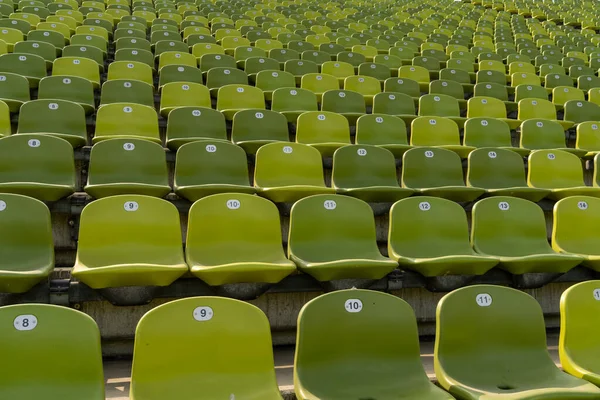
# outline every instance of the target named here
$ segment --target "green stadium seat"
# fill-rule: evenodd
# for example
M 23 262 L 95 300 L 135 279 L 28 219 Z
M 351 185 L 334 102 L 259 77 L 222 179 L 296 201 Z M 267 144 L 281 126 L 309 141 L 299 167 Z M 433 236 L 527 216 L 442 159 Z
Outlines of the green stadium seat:
M 474 117 L 468 119 L 464 127 L 464 145 L 477 148 L 488 147 L 511 150 L 523 156 L 527 156 L 530 150 L 512 146 L 511 134 L 509 125 L 503 120 L 494 118 L 478 117 Z
M 401 268 L 406 268 L 417 272 L 426 277 L 431 277 L 449 275 L 482 275 L 497 264 L 498 260 L 494 257 L 478 254 L 471 249 L 466 215 L 464 209 L 459 205 L 449 200 L 425 196 L 405 199 L 399 201 L 392 206 L 390 213 L 388 245 L 388 255 L 399 263 Z M 405 156 L 409 155 L 408 151 Z
M 600 152 L 600 132 L 598 132 L 599 126 L 598 122 L 591 122 L 589 121 L 578 124 L 576 131 L 576 139 L 575 148 L 587 151 L 584 157 L 593 157 Z
M 418 115 L 421 117 L 425 116 L 444 117 L 454 121 L 458 126 L 462 128 L 466 120 L 466 118 L 460 116 L 460 108 L 458 100 L 452 96 L 440 94 L 430 94 L 421 96 L 419 103 Z
M 175 65 L 171 65 L 162 68 L 159 75 L 159 91 L 165 85 L 172 82 L 183 82 L 203 84 L 203 76 L 201 71 L 197 68 L 187 66 Z
M 584 150 L 566 147 L 566 140 L 565 133 L 562 126 L 556 121 L 540 119 L 528 119 L 522 123 L 520 131 L 520 147 L 532 150 L 547 149 L 555 149 L 571 153 L 579 157 L 583 157 L 587 152 Z
M 211 108 L 211 101 L 209 89 L 205 86 L 199 83 L 181 82 L 170 82 L 161 87 L 160 114 L 166 118 L 171 111 L 179 107 L 200 107 Z
M 26 292 L 48 277 L 54 268 L 54 248 L 50 213 L 46 205 L 39 200 L 16 194 L 0 194 L 0 241 L 2 245 L 0 252 L 0 293 L 22 293 Z
M 556 203 L 553 212 L 552 246 L 554 250 L 562 253 L 573 254 L 580 256 L 584 258 L 582 265 L 596 271 L 600 270 L 600 252 L 598 252 L 596 228 L 600 206 L 600 199 L 593 197 L 576 195 L 562 199 Z
M 411 135 L 410 144 L 413 146 L 434 146 L 443 148 L 454 151 L 462 158 L 467 158 L 468 154 L 474 149 L 473 147 L 461 145 L 458 125 L 452 119 L 444 117 L 428 116 L 430 117 L 419 117 L 413 120 L 411 126 Z
M 40 79 L 38 93 L 38 99 L 50 100 L 53 99 L 65 100 L 79 104 L 84 110 L 86 115 L 92 114 L 95 109 L 94 91 L 92 83 L 88 79 L 77 77 L 67 77 L 51 76 Z
M 507 118 L 507 111 L 504 102 L 496 98 L 492 97 L 476 96 L 469 99 L 467 109 L 467 118 L 483 117 L 499 119 L 507 123 L 512 130 L 516 130 L 520 126 L 521 122 L 520 120 Z
M 11 126 L 11 122 L 10 111 L 9 106 L 4 102 L 0 100 L 0 138 L 10 136 L 12 132 Z
M 296 142 L 310 145 L 318 149 L 324 157 L 333 156 L 334 151 L 338 148 L 351 143 L 349 123 L 345 117 L 336 113 L 324 111 L 310 111 L 301 114 L 297 119 L 296 136 Z
M 43 201 L 55 201 L 72 194 L 75 190 L 75 166 L 72 146 L 65 140 L 52 136 L 28 134 L 18 134 L 0 139 L 0 170 L 0 193 L 13 193 L 33 197 Z
M 486 192 L 483 188 L 464 186 L 462 164 L 459 156 L 450 150 L 442 148 L 421 147 L 408 150 L 403 156 L 403 164 L 401 180 L 403 187 L 413 189 L 420 194 L 439 197 L 461 202 L 473 201 Z
M 277 283 L 296 270 L 295 264 L 286 258 L 281 245 L 282 239 L 278 209 L 274 204 L 267 200 L 248 194 L 222 193 L 200 199 L 190 208 L 186 244 L 186 258 L 192 274 L 212 286 L 218 286 L 227 284 L 255 282 L 268 283 Z M 236 248 L 235 253 L 225 249 L 228 243 Z
M 248 165 L 246 155 L 242 148 L 225 141 L 212 140 L 208 138 L 203 140 L 184 143 L 178 147 L 175 167 L 174 190 L 176 194 L 193 202 L 203 197 L 219 193 L 247 193 L 252 194 L 257 190 L 249 184 Z
M 80 77 L 89 80 L 93 85 L 94 89 L 100 88 L 100 72 L 97 63 L 91 59 L 78 57 L 62 57 L 55 60 L 52 67 L 52 76 L 71 76 Z M 110 65 L 113 66 L 115 62 Z M 110 66 L 109 68 L 109 74 L 110 72 Z
M 133 62 L 146 65 L 154 72 L 154 57 L 151 51 L 145 50 L 129 48 L 123 48 L 115 52 L 115 60 L 112 62 L 125 62 L 129 63 Z M 122 70 L 120 71 L 114 70 L 112 74 L 112 79 L 133 79 L 132 74 Z M 149 83 L 146 75 L 146 79 L 145 83 Z
M 166 141 L 167 147 L 172 150 L 177 150 L 181 145 L 198 140 L 204 139 L 222 141 L 227 141 L 226 123 L 224 115 L 220 112 L 209 108 L 191 107 L 179 107 L 170 112 L 167 124 Z
M 575 284 L 563 292 L 560 303 L 561 325 L 559 344 L 559 353 L 561 365 L 564 371 L 578 378 L 584 379 L 596 385 L 600 385 L 600 370 L 597 357 L 598 345 L 595 339 L 598 328 L 597 315 L 600 295 L 598 279 Z
M 44 59 L 40 56 L 28 54 L 2 54 L 0 57 L 0 72 L 5 73 L 11 73 L 25 77 L 28 80 L 30 88 L 37 88 L 39 83 L 40 79 L 46 76 L 46 64 Z
M 321 110 L 340 114 L 346 117 L 351 125 L 355 125 L 358 118 L 366 113 L 366 106 L 364 97 L 360 93 L 349 90 L 329 90 L 323 93 L 321 105 Z
M 459 289 L 443 297 L 437 307 L 436 344 L 434 354 L 434 365 L 437 378 L 441 386 L 460 399 L 478 399 L 485 398 L 510 399 L 560 398 L 596 399 L 600 394 L 600 389 L 591 384 L 562 372 L 553 362 L 547 350 L 544 320 L 541 307 L 534 298 L 527 294 L 511 288 L 488 285 L 477 285 Z M 460 353 L 455 353 L 457 348 L 461 349 Z
M 258 88 L 247 85 L 232 84 L 222 86 L 219 88 L 217 96 L 217 105 L 216 109 L 224 114 L 227 120 L 232 120 L 235 113 L 242 110 L 251 109 L 265 109 L 265 101 L 263 92 Z
M 509 196 L 523 198 L 531 201 L 538 202 L 550 193 L 550 189 L 536 188 L 527 186 L 524 163 L 522 156 L 510 150 L 501 148 L 481 148 L 475 150 L 469 154 L 468 161 L 468 167 L 466 179 L 467 185 L 479 188 L 485 189 L 487 196 Z
M 419 358 L 419 342 L 416 320 L 413 310 L 404 300 L 388 294 L 373 291 L 352 289 L 326 294 L 310 301 L 301 310 L 298 321 L 298 335 L 294 370 L 296 398 L 313 398 L 318 399 L 354 397 L 359 398 L 417 398 L 425 400 L 452 400 L 451 396 L 431 383 L 424 371 Z M 349 370 L 354 371 L 353 378 L 343 383 L 335 377 L 349 375 Z
M 111 80 L 103 83 L 102 85 L 100 106 L 116 103 L 131 103 L 154 107 L 154 87 L 142 81 L 134 80 Z M 44 80 L 41 81 L 40 86 L 42 86 Z
M 24 103 L 30 100 L 30 91 L 28 79 L 16 73 L 0 73 L 0 100 L 7 104 L 11 113 L 17 113 L 22 105 Z
M 574 122 L 567 120 L 558 120 L 556 116 L 556 110 L 553 104 L 549 100 L 534 98 L 523 98 L 518 103 L 518 119 L 524 121 L 530 119 L 543 119 L 551 121 L 555 121 L 560 124 L 565 131 L 574 125 Z
M 248 78 L 245 72 L 235 68 L 215 67 L 208 71 L 206 79 L 206 85 L 210 90 L 211 96 L 217 98 L 217 94 L 220 88 L 227 85 L 248 85 Z
M 564 117 L 565 121 L 573 121 L 576 125 L 583 122 L 590 121 L 596 121 L 600 120 L 600 106 L 594 103 L 587 101 L 569 100 L 564 105 Z
M 94 289 L 110 288 L 128 286 L 167 286 L 188 271 L 181 245 L 181 231 L 179 214 L 175 206 L 168 201 L 149 196 L 135 195 L 118 195 L 97 200 L 84 207 L 80 219 L 80 226 L 76 261 L 72 273 L 73 277 Z
M 85 111 L 79 104 L 70 101 L 62 100 L 35 100 L 24 103 L 20 110 L 19 117 L 18 129 L 17 133 L 38 134 L 45 134 L 55 136 L 66 140 L 74 147 L 79 147 L 87 144 L 87 133 Z
M 3 369 L 3 381 L 0 396 L 8 398 L 59 398 L 65 400 L 74 400 L 84 398 L 91 400 L 101 400 L 105 398 L 100 332 L 94 320 L 88 315 L 67 307 L 47 304 L 20 304 L 1 307 L 0 312 L 0 321 L 4 321 L 1 336 L 7 340 L 2 341 L 1 352 L 15 361 L 11 366 Z M 77 379 L 77 385 L 73 384 L 73 379 Z
M 326 91 L 331 90 L 337 90 L 341 86 L 335 76 L 323 73 L 310 73 L 302 75 L 301 82 L 300 88 L 304 89 L 309 90 L 316 94 L 319 103 L 320 103 L 323 95 Z
M 361 200 L 346 196 L 336 195 L 315 195 L 300 200 L 294 204 L 291 210 L 288 244 L 289 258 L 294 261 L 300 270 L 320 281 L 327 281 L 345 279 L 363 279 L 378 280 L 398 267 L 396 262 L 382 256 L 377 246 L 374 216 L 371 207 Z
M 99 108 L 97 113 L 95 134 L 93 140 L 94 144 L 102 140 L 118 138 L 146 139 L 157 143 L 161 143 L 159 134 L 158 119 L 156 111 L 151 107 L 138 104 L 128 103 L 114 103 L 105 105 Z
M 151 67 L 143 62 L 135 61 L 114 61 L 108 66 L 107 80 L 138 80 L 153 86 L 153 72 Z
M 91 197 L 100 198 L 124 194 L 136 194 L 159 197 L 163 197 L 171 191 L 168 181 L 168 172 L 166 158 L 164 150 L 160 145 L 146 140 L 138 139 L 110 139 L 98 143 L 91 148 L 87 185 L 83 188 Z
M 249 154 L 255 154 L 261 146 L 269 143 L 281 141 L 285 142 L 289 142 L 288 123 L 286 117 L 275 111 L 258 109 L 249 109 L 236 112 L 233 118 L 231 134 L 231 139 L 233 143 L 240 146 Z
M 44 42 L 30 40 L 32 41 L 17 42 L 14 47 L 14 52 L 17 53 L 37 55 L 45 59 L 47 69 L 51 68 L 53 62 L 56 58 L 56 48 L 52 44 Z M 70 54 L 65 54 L 64 52 L 63 56 L 70 56 Z
M 554 200 L 559 200 L 566 197 L 571 196 L 585 195 L 590 196 L 600 196 L 600 187 L 590 187 L 585 185 L 583 175 L 582 160 L 573 154 L 559 150 L 537 150 L 530 153 L 528 164 L 528 185 L 532 187 L 548 189 L 552 191 L 547 197 Z
M 527 273 L 565 273 L 583 261 L 582 257 L 560 253 L 556 253 L 550 246 L 547 239 L 545 217 L 542 209 L 531 201 L 504 196 L 479 200 L 472 209 L 472 243 L 474 251 L 500 259 L 499 267 L 515 275 L 519 275 Z
M 343 146 L 336 150 L 333 157 L 332 185 L 338 194 L 343 194 L 358 198 L 367 202 L 394 202 L 411 195 L 413 191 L 399 186 L 396 173 L 396 166 L 394 155 L 387 149 L 371 145 L 357 145 Z
M 281 203 L 291 203 L 308 196 L 319 194 L 334 194 L 335 190 L 325 186 L 322 159 L 318 150 L 308 145 L 297 143 L 276 142 L 264 145 L 256 153 L 254 177 L 254 184 L 259 195 L 265 197 L 274 202 Z
M 289 123 L 295 123 L 300 114 L 309 111 L 318 111 L 317 96 L 312 91 L 304 89 L 298 89 L 280 88 L 273 91 L 271 106 L 271 110 L 279 112 L 285 116 Z
M 407 141 L 407 134 L 406 125 L 403 120 L 398 117 L 392 115 L 376 114 L 364 115 L 357 120 L 356 131 L 356 144 L 367 145 L 375 145 L 389 150 L 397 158 L 401 158 L 405 151 L 411 148 Z
M 374 114 L 383 114 L 392 115 L 401 118 L 406 124 L 410 124 L 416 117 L 415 106 L 412 102 L 412 98 L 407 94 L 399 92 L 392 92 L 386 91 L 386 92 L 375 95 L 373 99 L 373 106 L 372 110 Z
M 173 301 L 155 308 L 143 316 L 136 329 L 130 397 L 151 400 L 157 400 L 172 396 L 181 399 L 191 399 L 199 396 L 247 398 L 259 394 L 262 400 L 277 400 L 281 399 L 275 375 L 271 337 L 269 323 L 264 313 L 257 307 L 241 301 L 219 297 L 195 297 Z M 193 382 L 182 385 L 181 378 L 185 375 L 195 376 Z M 170 365 L 169 373 L 159 372 L 154 365 Z M 211 343 L 211 346 L 194 346 L 198 342 Z M 165 317 L 172 321 L 165 326 Z M 232 364 L 237 367 L 232 371 Z

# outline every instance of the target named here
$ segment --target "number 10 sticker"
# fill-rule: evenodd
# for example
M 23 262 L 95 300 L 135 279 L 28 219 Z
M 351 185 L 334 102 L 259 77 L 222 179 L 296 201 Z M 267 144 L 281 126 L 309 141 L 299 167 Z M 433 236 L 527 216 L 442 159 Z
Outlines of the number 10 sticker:
M 361 300 L 357 299 L 347 299 L 345 303 L 345 308 L 347 312 L 353 313 L 357 313 L 361 311 L 363 307 L 363 304 Z
M 205 306 L 203 307 L 198 307 L 194 310 L 193 315 L 195 320 L 200 321 L 207 321 L 212 319 L 214 314 L 214 313 L 211 307 Z

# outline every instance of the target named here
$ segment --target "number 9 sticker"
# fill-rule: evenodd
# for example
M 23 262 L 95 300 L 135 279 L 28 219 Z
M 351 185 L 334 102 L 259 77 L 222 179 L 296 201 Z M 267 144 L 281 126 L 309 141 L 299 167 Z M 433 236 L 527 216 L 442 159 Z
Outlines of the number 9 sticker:
M 134 201 L 129 201 L 124 203 L 124 207 L 125 211 L 132 212 L 137 211 L 139 207 L 138 203 Z
M 194 309 L 193 314 L 194 319 L 201 322 L 204 321 L 208 321 L 212 319 L 214 315 L 213 309 L 211 307 L 205 306 L 203 307 L 198 307 Z
M 358 299 L 347 299 L 345 303 L 345 310 L 350 313 L 358 313 L 362 311 L 363 305 L 362 301 Z

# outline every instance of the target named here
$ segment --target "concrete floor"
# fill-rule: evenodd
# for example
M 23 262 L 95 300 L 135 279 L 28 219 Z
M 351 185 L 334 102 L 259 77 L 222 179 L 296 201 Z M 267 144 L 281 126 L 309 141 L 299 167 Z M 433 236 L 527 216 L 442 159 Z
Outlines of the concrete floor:
M 129 400 L 129 396 L 131 369 L 131 360 L 107 360 L 104 364 L 106 387 L 106 399 L 117 400 Z M 280 388 L 286 399 L 291 397 L 293 390 L 293 371 L 294 349 L 293 346 L 275 348 L 274 354 L 276 374 Z M 426 372 L 431 380 L 435 379 L 433 360 L 434 343 L 431 341 L 421 342 L 421 359 Z M 548 336 L 548 348 L 551 356 L 555 363 L 560 366 L 558 355 L 558 334 L 552 334 Z

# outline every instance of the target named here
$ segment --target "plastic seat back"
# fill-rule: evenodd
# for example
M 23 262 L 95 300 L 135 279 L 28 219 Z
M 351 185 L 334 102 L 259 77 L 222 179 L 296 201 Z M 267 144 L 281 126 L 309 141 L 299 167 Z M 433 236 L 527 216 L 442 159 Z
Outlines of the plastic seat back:
M 8 73 L 0 73 L 0 100 L 7 104 L 11 112 L 17 113 L 23 103 L 30 100 L 30 89 L 28 80 L 24 77 L 15 73 Z
M 418 111 L 420 116 L 459 117 L 460 117 L 460 109 L 458 101 L 456 98 L 447 95 L 439 94 L 430 94 L 421 96 L 419 103 L 419 109 Z
M 370 145 L 361 144 L 345 146 L 335 151 L 333 159 L 332 186 L 339 188 L 356 188 L 378 186 L 399 187 L 396 173 L 396 166 L 394 156 L 390 151 L 383 148 Z
M 339 114 L 325 111 L 313 111 L 307 112 L 300 115 L 297 122 L 296 139 L 298 143 L 314 144 L 325 143 L 339 143 L 350 144 L 350 133 L 349 124 L 346 118 Z
M 317 111 L 318 109 L 317 96 L 312 91 L 305 89 L 297 89 L 281 88 L 275 90 L 273 93 L 271 106 L 272 110 L 280 112 L 287 116 L 286 114 L 292 114 L 288 118 L 289 122 L 296 122 L 296 115 L 306 111 Z
M 0 312 L 0 321 L 4 321 L 1 336 L 7 340 L 2 342 L 1 352 L 15 361 L 11 366 L 3 369 L 1 396 L 8 398 L 20 398 L 53 397 L 69 400 L 82 399 L 99 400 L 104 399 L 104 389 L 102 359 L 100 344 L 100 333 L 98 327 L 92 318 L 83 313 L 66 307 L 42 304 L 23 304 L 1 307 Z M 78 385 L 72 385 L 72 379 L 77 376 Z M 40 384 L 42 380 L 47 383 Z
M 328 90 L 323 94 L 321 110 L 339 113 L 354 113 L 365 114 L 366 110 L 365 99 L 360 93 L 349 90 Z
M 414 80 L 420 83 L 425 83 L 429 84 L 430 78 L 429 72 L 426 68 L 418 66 L 402 66 L 399 70 L 399 78 L 406 78 Z
M 531 149 L 563 149 L 567 147 L 563 128 L 558 122 L 541 119 L 528 119 L 522 123 L 521 127 L 520 144 L 521 147 Z
M 468 100 L 467 118 L 477 117 L 500 118 L 507 118 L 507 113 L 503 101 L 493 97 L 476 96 Z
M 63 57 L 55 60 L 53 64 L 52 71 L 52 76 L 75 76 L 84 78 L 91 81 L 95 88 L 99 87 L 100 81 L 100 77 L 98 65 L 95 61 L 86 58 L 72 57 Z
M 414 189 L 449 186 L 464 186 L 462 164 L 458 155 L 453 151 L 441 148 L 428 148 L 416 148 L 408 150 L 403 156 L 402 180 L 402 186 Z
M 466 146 L 481 147 L 511 147 L 511 135 L 509 126 L 505 121 L 495 118 L 477 117 L 467 119 L 464 126 L 464 143 Z
M 233 118 L 232 131 L 231 136 L 233 143 L 240 145 L 248 151 L 254 153 L 262 144 L 274 141 L 283 141 L 287 142 L 289 138 L 287 120 L 283 115 L 275 111 L 270 110 L 254 109 L 238 111 Z
M 153 86 L 138 80 L 110 80 L 112 81 L 107 81 L 102 85 L 101 98 L 100 104 L 103 105 L 122 102 L 140 104 L 145 105 L 150 107 L 154 107 L 154 90 Z M 43 86 L 43 80 L 40 85 Z
M 217 110 L 224 112 L 226 118 L 231 119 L 236 111 L 246 109 L 265 109 L 264 93 L 258 88 L 246 85 L 231 84 L 220 87 L 217 96 Z
M 314 148 L 310 146 L 298 143 L 284 143 L 280 142 L 267 144 L 261 147 L 256 154 L 256 163 L 254 177 L 254 186 L 261 188 L 269 188 L 287 186 L 295 186 L 304 185 L 325 187 L 323 167 L 320 152 Z
M 159 399 L 174 395 L 180 400 L 197 398 L 200 394 L 214 397 L 257 398 L 272 400 L 281 399 L 276 381 L 269 323 L 263 312 L 253 305 L 237 300 L 215 297 L 198 297 L 173 301 L 155 308 L 142 317 L 136 329 L 132 374 L 131 396 L 136 398 Z M 191 384 L 180 385 L 182 374 L 191 374 L 196 377 Z M 206 348 L 192 345 L 197 341 L 214 344 Z M 170 365 L 169 370 L 158 373 L 157 365 Z M 173 323 L 164 324 L 165 317 L 169 318 Z M 245 378 L 238 380 L 238 373 Z M 230 368 L 236 364 L 235 372 Z
M 152 68 L 148 65 L 141 62 L 133 61 L 114 61 L 109 66 L 108 71 L 107 80 L 123 79 L 138 80 L 146 83 L 153 86 L 153 77 Z
M 356 143 L 364 145 L 384 145 L 388 144 L 407 145 L 407 134 L 406 125 L 404 121 L 398 117 L 390 115 L 378 114 L 363 115 L 357 120 L 356 131 Z
M 594 197 L 584 196 L 571 196 L 560 200 L 556 203 L 553 212 L 552 246 L 554 251 L 599 256 L 598 244 L 600 237 L 597 227 L 600 222 L 600 199 Z
M 92 142 L 96 143 L 102 140 L 113 138 L 140 138 L 160 143 L 159 129 L 158 124 L 158 117 L 155 110 L 150 107 L 138 104 L 128 103 L 114 103 L 101 106 L 97 113 L 95 135 Z
M 556 120 L 556 110 L 554 106 L 550 101 L 542 99 L 532 98 L 526 98 L 519 101 L 518 106 L 518 119 L 524 121 L 530 119 L 538 118 L 539 119 Z
M 600 106 L 594 103 L 587 101 L 573 100 L 569 100 L 564 105 L 564 120 L 572 121 L 578 123 L 589 121 L 596 121 L 600 120 Z
M 344 397 L 349 389 L 358 398 L 371 398 L 381 393 L 409 391 L 426 395 L 430 386 L 419 359 L 418 335 L 414 313 L 409 305 L 398 297 L 373 291 L 351 289 L 323 295 L 307 303 L 300 312 L 298 323 L 298 333 L 295 363 L 295 380 L 298 397 L 306 397 L 310 394 L 322 397 Z M 347 368 L 352 365 L 362 372 L 343 385 L 333 377 L 347 374 Z
M 598 123 L 594 122 L 582 122 L 577 127 L 576 148 L 585 150 L 592 151 L 600 150 L 600 136 L 599 127 Z
M 472 151 L 468 158 L 467 185 L 487 189 L 491 189 L 517 187 L 527 187 L 524 164 L 522 157 L 515 152 L 511 150 L 495 148 L 483 148 Z
M 33 88 L 37 87 L 40 79 L 46 76 L 46 65 L 45 60 L 41 57 L 36 55 L 14 54 L 4 54 L 0 56 L 0 72 L 5 72 L 12 73 L 23 76 L 28 79 L 30 87 Z
M 447 118 L 441 117 L 416 117 L 411 124 L 411 145 L 416 146 L 428 146 L 451 145 L 460 145 L 460 138 L 458 126 L 455 122 Z
M 583 170 L 581 160 L 576 155 L 560 150 L 538 150 L 530 153 L 528 164 L 528 185 L 534 187 L 553 189 L 554 188 L 564 188 L 585 186 L 583 175 Z

